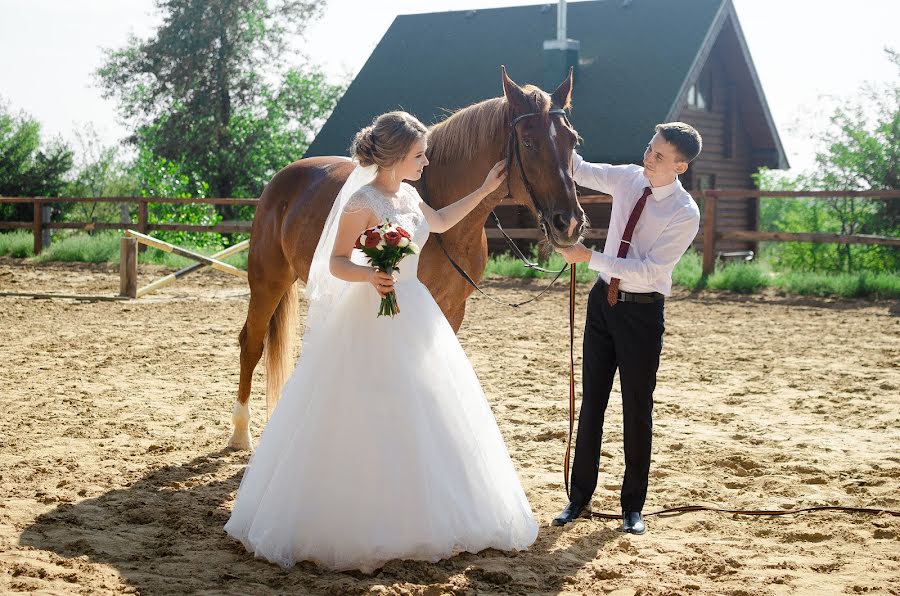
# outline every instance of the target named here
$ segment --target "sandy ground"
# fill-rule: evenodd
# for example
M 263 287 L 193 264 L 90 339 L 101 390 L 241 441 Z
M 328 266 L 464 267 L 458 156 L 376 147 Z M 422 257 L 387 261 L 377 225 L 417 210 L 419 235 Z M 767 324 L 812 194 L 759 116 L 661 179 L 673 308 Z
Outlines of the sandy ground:
M 0 297 L 0 592 L 97 593 L 522 594 L 900 594 L 900 517 L 823 512 L 776 518 L 751 518 L 709 513 L 649 518 L 646 536 L 622 535 L 613 521 L 580 521 L 561 530 L 548 524 L 565 503 L 561 470 L 567 426 L 567 312 L 564 286 L 532 305 L 513 311 L 473 297 L 460 338 L 479 375 L 542 529 L 528 552 L 464 554 L 437 564 L 393 561 L 375 575 L 326 572 L 306 563 L 288 571 L 251 557 L 222 530 L 249 454 L 225 451 L 238 375 L 237 336 L 247 307 L 247 289 L 224 273 L 208 272 L 192 276 L 158 294 L 133 302 L 88 302 Z M 646 512 L 690 502 L 740 508 L 789 508 L 825 504 L 900 509 L 900 308 L 888 302 L 811 301 L 707 294 L 674 296 L 668 303 L 665 346 L 656 394 L 654 454 Z M 114 294 L 119 286 L 116 269 L 106 266 L 64 265 L 35 267 L 0 259 L 0 290 Z M 611 399 L 595 509 L 616 512 L 622 467 L 621 406 L 617 391 Z M 522 299 L 534 285 L 492 281 L 489 290 L 508 300 Z M 260 370 L 253 393 L 255 435 L 265 422 Z M 580 328 L 588 286 L 581 286 L 578 295 Z M 162 270 L 141 266 L 143 284 Z

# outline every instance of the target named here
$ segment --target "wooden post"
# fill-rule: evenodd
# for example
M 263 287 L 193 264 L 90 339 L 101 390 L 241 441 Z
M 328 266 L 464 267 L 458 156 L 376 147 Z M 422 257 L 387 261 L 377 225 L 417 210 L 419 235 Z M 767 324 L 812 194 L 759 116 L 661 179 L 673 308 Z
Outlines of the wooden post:
M 717 229 L 716 231 L 717 202 L 718 198 L 713 191 L 705 191 L 704 196 L 705 200 L 703 228 L 703 276 L 711 275 L 714 271 L 715 261 L 715 252 Z
M 52 206 L 47 204 L 42 205 L 42 224 L 48 224 L 51 222 L 52 212 Z M 50 246 L 51 242 L 51 229 L 42 226 L 42 247 L 45 248 Z
M 124 237 L 120 239 L 120 296 L 125 296 L 131 298 L 137 298 L 137 249 L 138 243 L 136 238 L 130 237 Z
M 138 204 L 139 204 L 138 215 L 138 231 L 143 234 L 147 234 L 148 228 L 148 204 L 146 199 L 140 198 Z M 146 250 L 146 245 L 139 245 L 139 250 L 142 252 Z
M 33 251 L 35 256 L 41 253 L 43 246 L 43 217 L 42 202 L 40 198 L 36 197 L 33 200 Z
M 145 198 L 139 199 L 138 222 L 138 231 L 142 233 L 142 234 L 146 234 L 148 229 L 148 204 Z

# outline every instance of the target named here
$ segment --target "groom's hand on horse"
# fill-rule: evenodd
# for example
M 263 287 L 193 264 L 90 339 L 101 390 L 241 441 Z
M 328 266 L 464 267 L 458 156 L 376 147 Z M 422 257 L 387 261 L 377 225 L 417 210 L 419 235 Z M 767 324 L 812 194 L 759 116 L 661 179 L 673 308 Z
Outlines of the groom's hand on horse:
M 376 269 L 372 269 L 369 281 L 375 288 L 381 297 L 384 297 L 388 294 L 393 291 L 396 279 L 391 275 Z
M 571 246 L 563 248 L 559 247 L 553 247 L 557 252 L 561 254 L 568 264 L 572 264 L 591 261 L 592 251 L 579 242 Z
M 482 191 L 487 195 L 496 190 L 505 179 L 507 175 L 505 167 L 505 160 L 501 160 L 494 165 L 487 175 L 481 187 Z

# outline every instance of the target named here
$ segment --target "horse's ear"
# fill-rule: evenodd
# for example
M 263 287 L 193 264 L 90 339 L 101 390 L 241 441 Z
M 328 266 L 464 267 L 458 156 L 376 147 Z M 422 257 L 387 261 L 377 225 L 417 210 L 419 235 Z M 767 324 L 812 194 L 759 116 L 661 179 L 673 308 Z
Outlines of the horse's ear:
M 568 75 L 553 93 L 551 97 L 553 105 L 563 109 L 569 109 L 571 106 L 571 94 L 573 83 L 573 67 L 570 68 Z
M 504 94 L 507 100 L 514 112 L 528 112 L 528 102 L 525 94 L 519 85 L 509 78 L 506 72 L 505 65 L 501 65 L 501 75 L 503 86 Z

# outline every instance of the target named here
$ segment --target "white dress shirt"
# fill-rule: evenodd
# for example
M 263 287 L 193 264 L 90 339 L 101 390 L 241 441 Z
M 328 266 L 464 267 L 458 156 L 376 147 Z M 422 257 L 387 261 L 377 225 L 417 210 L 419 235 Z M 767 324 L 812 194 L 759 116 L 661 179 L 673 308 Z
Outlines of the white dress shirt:
M 613 199 L 610 223 L 603 253 L 593 251 L 588 267 L 598 272 L 607 284 L 612 277 L 620 278 L 620 291 L 640 293 L 658 292 L 667 296 L 671 294 L 673 269 L 695 238 L 699 229 L 700 215 L 698 206 L 677 178 L 671 184 L 653 188 L 635 228 L 626 258 L 617 258 L 618 251 L 627 222 L 635 205 L 643 193 L 644 188 L 651 185 L 646 177 L 642 166 L 597 164 L 587 162 L 574 152 L 574 180 L 579 185 L 611 195 Z

